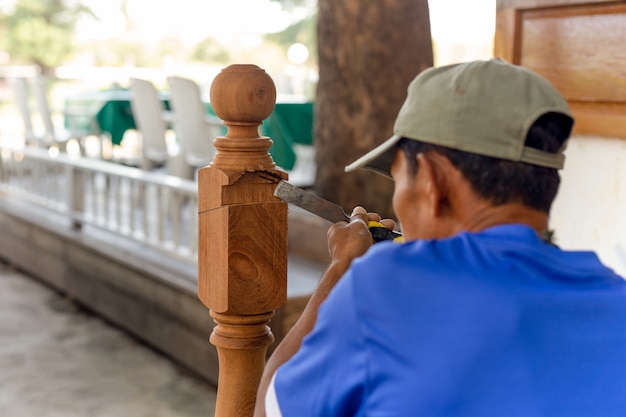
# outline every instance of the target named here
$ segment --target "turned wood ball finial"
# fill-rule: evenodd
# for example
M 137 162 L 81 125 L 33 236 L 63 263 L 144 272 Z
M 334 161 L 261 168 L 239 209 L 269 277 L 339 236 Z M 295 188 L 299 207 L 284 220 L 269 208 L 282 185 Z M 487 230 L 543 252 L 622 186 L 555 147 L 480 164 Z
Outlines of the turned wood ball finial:
M 268 152 L 273 143 L 269 137 L 259 137 L 259 125 L 273 112 L 276 100 L 276 90 L 273 80 L 265 71 L 256 65 L 246 64 L 236 64 L 224 68 L 215 78 L 211 86 L 210 93 L 211 104 L 215 113 L 229 129 L 225 136 L 216 138 L 213 143 L 218 152 L 212 161 L 213 165 L 236 170 L 241 169 L 247 171 L 274 169 L 276 165 Z
M 229 65 L 218 74 L 211 85 L 210 94 L 211 104 L 216 115 L 228 124 L 239 123 L 246 124 L 250 123 L 259 124 L 272 113 L 276 99 L 276 90 L 273 80 L 265 71 L 256 65 L 244 64 Z

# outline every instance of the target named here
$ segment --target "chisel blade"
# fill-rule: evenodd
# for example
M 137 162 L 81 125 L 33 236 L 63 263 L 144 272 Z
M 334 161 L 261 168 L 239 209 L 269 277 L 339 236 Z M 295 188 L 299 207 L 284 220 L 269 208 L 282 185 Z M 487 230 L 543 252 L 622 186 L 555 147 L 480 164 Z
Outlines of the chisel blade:
M 301 208 L 327 220 L 333 223 L 341 221 L 349 221 L 350 217 L 345 213 L 342 207 L 318 196 L 311 192 L 304 190 L 285 181 L 280 181 L 274 191 L 274 195 L 284 201 L 295 205 Z

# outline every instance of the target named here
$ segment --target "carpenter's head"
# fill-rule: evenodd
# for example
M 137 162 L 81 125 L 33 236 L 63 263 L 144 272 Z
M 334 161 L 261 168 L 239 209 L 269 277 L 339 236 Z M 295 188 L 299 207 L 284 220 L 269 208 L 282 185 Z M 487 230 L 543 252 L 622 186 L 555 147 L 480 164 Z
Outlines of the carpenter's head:
M 530 70 L 495 59 L 428 69 L 416 77 L 409 87 L 407 98 L 397 117 L 394 128 L 394 136 L 347 167 L 347 172 L 359 168 L 366 168 L 394 178 L 395 182 L 394 207 L 398 217 L 402 223 L 404 205 L 416 202 L 417 196 L 403 196 L 399 191 L 407 190 L 405 182 L 417 180 L 421 157 L 437 165 L 441 163 L 453 166 L 470 185 L 475 193 L 494 205 L 516 202 L 548 214 L 559 185 L 558 169 L 563 168 L 565 143 L 570 134 L 573 122 L 567 103 L 549 82 Z

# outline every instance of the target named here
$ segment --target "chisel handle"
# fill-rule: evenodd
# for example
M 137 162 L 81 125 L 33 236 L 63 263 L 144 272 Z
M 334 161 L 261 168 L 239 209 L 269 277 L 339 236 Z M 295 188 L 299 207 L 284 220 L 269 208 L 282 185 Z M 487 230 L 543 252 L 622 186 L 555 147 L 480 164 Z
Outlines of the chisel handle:
M 401 233 L 392 230 L 386 227 L 382 224 L 378 222 L 374 221 L 368 221 L 368 227 L 371 234 L 375 243 L 378 242 L 388 240 L 392 240 L 396 242 L 403 242 L 403 237 Z

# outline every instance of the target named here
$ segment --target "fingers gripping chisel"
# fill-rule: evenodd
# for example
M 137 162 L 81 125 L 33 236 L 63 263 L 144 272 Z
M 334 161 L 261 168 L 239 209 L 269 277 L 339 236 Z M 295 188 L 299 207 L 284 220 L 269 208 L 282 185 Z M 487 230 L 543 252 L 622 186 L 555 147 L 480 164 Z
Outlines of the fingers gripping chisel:
M 274 191 L 274 195 L 284 201 L 295 205 L 329 221 L 334 223 L 342 221 L 350 221 L 350 216 L 346 214 L 342 207 L 334 203 L 320 197 L 311 192 L 304 190 L 285 181 L 280 181 Z M 401 240 L 403 235 L 390 229 L 378 222 L 371 221 L 367 224 L 375 242 L 386 240 Z

